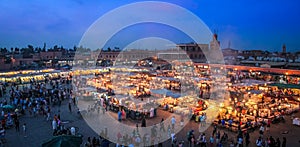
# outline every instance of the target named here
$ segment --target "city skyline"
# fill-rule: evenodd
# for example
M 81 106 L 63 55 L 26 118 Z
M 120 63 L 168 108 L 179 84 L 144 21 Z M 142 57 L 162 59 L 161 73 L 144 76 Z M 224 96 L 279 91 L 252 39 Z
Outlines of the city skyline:
M 297 8 L 299 2 L 293 0 L 286 2 L 276 0 L 271 3 L 268 1 L 261 1 L 258 3 L 247 1 L 207 1 L 202 1 L 190 0 L 182 2 L 178 0 L 163 0 L 161 1 L 175 4 L 187 9 L 196 15 L 214 32 L 215 29 L 218 34 L 221 44 L 221 48 L 226 48 L 230 45 L 231 48 L 243 50 L 249 50 L 253 49 L 273 51 L 280 51 L 283 44 L 287 45 L 287 52 L 294 52 L 300 50 L 300 44 L 297 40 L 300 36 L 300 30 L 296 27 L 300 25 L 300 20 L 296 18 L 300 12 Z M 73 1 L 65 1 L 43 2 L 34 0 L 28 1 L 17 1 L 3 1 L 0 7 L 0 20 L 4 20 L 0 22 L 1 31 L 0 29 L 1 38 L 0 47 L 4 47 L 8 48 L 13 47 L 25 47 L 29 44 L 36 46 L 42 47 L 45 42 L 49 46 L 59 45 L 68 48 L 73 48 L 73 46 L 78 44 L 83 34 L 90 26 L 95 21 L 104 14 L 122 5 L 142 1 L 133 0 L 106 2 L 108 1 L 83 1 L 79 0 Z M 175 39 L 176 43 L 186 43 L 192 41 L 185 37 Z M 139 31 L 148 31 L 149 24 L 137 27 Z M 118 47 L 122 37 L 110 43 Z M 153 26 L 150 25 L 150 28 L 159 28 L 159 25 Z M 176 34 L 177 32 L 170 29 L 170 33 Z M 128 30 L 133 29 L 129 27 Z

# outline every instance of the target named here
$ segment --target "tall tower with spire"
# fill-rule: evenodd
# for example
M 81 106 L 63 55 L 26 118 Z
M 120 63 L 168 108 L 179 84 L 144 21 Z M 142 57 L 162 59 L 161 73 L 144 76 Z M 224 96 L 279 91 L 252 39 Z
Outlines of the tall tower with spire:
M 219 50 L 220 48 L 220 41 L 218 41 L 218 36 L 216 32 L 213 34 L 212 42 L 211 40 L 210 45 L 210 50 Z
M 286 46 L 287 45 L 283 44 L 282 49 L 282 53 L 285 54 L 286 54 Z
M 210 42 L 209 51 L 209 52 L 206 59 L 209 64 L 213 63 L 217 64 L 222 63 L 224 62 L 223 57 L 223 55 L 220 49 L 220 41 L 218 41 L 218 36 L 216 32 L 215 32 L 212 37 L 212 41 Z

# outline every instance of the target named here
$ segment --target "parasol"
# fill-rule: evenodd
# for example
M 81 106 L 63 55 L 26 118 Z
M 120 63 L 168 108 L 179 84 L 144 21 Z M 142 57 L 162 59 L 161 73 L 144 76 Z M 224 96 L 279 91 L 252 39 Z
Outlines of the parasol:
M 11 105 L 5 105 L 1 108 L 8 109 L 12 109 L 15 108 Z

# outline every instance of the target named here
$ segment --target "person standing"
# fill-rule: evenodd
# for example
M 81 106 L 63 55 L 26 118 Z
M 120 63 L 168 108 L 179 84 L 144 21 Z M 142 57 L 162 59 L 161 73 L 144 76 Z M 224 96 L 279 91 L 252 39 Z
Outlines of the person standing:
M 210 138 L 209 143 L 210 143 L 210 147 L 213 147 L 214 145 L 214 139 L 213 134 Z
M 261 137 L 259 137 L 256 141 L 256 146 L 258 147 L 262 147 L 262 142 L 263 142 Z
M 207 142 L 206 137 L 204 132 L 201 137 L 201 147 L 206 147 Z
M 135 140 L 135 146 L 138 147 L 140 146 L 141 140 L 140 136 L 138 135 L 136 135 Z
M 50 119 L 50 113 L 51 111 L 50 106 L 47 111 L 47 116 L 46 121 L 49 121 Z
M 217 131 L 216 136 L 216 143 L 217 145 L 220 141 L 221 136 L 220 131 Z
M 76 106 L 76 97 L 73 97 L 72 102 L 73 100 L 73 105 Z
M 250 135 L 248 131 L 247 131 L 245 135 L 245 137 L 246 147 L 248 147 L 250 143 Z
M 175 126 L 176 120 L 174 115 L 171 119 L 171 123 L 172 129 L 173 131 L 175 128 Z
M 180 126 L 183 127 L 184 125 L 184 113 L 181 113 L 180 118 Z
M 68 105 L 70 113 L 72 112 L 71 105 L 70 101 L 68 104 Z
M 107 110 L 106 109 L 106 105 L 104 104 L 103 103 L 102 110 L 103 116 Z
M 97 106 L 97 113 L 99 116 L 100 110 L 100 106 Z
M 57 121 L 54 119 L 53 118 L 52 124 L 53 134 L 56 132 L 57 128 Z
M 163 117 L 160 123 L 160 131 L 166 132 L 165 131 L 164 122 L 164 118 Z
M 270 144 L 268 145 L 271 147 L 274 147 L 276 143 L 275 139 L 271 136 L 269 138 L 270 142 L 269 140 Z
M 212 136 L 214 136 L 214 135 L 217 131 L 217 127 L 218 126 L 214 125 Z
M 241 147 L 243 147 L 243 138 L 244 137 L 240 136 L 239 135 L 238 139 L 237 143 L 238 141 L 238 146 Z
M 281 146 L 281 142 L 279 138 L 277 138 L 275 143 L 275 147 L 280 147 Z
M 24 137 L 27 137 L 27 132 L 26 123 L 24 123 L 23 126 L 23 131 Z
M 227 129 L 232 130 L 232 126 L 233 120 L 231 118 L 228 120 L 229 128 Z
M 263 125 L 262 124 L 259 130 L 259 133 L 261 137 L 263 137 L 264 131 L 265 130 Z
M 266 128 L 266 132 L 270 134 L 270 129 L 271 121 L 272 120 L 268 119 Z
M 282 146 L 282 147 L 286 147 L 286 137 L 283 137 Z
M 143 117 L 141 127 L 146 127 L 146 121 L 145 117 Z
M 19 131 L 20 127 L 20 123 L 18 118 L 16 118 L 15 121 L 16 132 L 20 132 L 20 129 Z
M 122 113 L 120 109 L 118 112 L 118 121 L 121 122 L 122 118 Z

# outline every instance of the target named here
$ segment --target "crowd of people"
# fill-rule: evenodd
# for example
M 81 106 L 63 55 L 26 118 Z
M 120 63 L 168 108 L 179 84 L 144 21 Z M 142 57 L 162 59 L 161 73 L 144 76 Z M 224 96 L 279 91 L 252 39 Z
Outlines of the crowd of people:
M 22 132 L 25 138 L 27 136 L 27 127 L 26 122 L 21 122 L 20 118 L 24 116 L 31 117 L 32 119 L 37 118 L 41 118 L 45 121 L 49 122 L 53 120 L 52 124 L 53 130 L 53 135 L 69 134 L 61 122 L 60 114 L 55 114 L 52 110 L 53 106 L 57 105 L 59 108 L 64 100 L 69 102 L 69 109 L 71 112 L 71 107 L 75 107 L 70 105 L 73 100 L 75 105 L 75 99 L 72 95 L 72 90 L 70 86 L 71 80 L 70 78 L 64 78 L 60 77 L 56 79 L 51 79 L 47 78 L 43 81 L 36 81 L 32 78 L 29 83 L 25 84 L 7 83 L 1 83 L 1 99 L 0 103 L 1 113 L 1 138 L 4 143 L 6 141 L 5 137 L 6 129 L 15 128 L 16 132 L 20 132 L 20 124 L 22 127 Z
M 60 112 L 54 114 L 52 110 L 55 105 L 60 107 L 63 101 L 67 101 L 67 106 L 70 113 L 77 109 L 76 107 L 77 99 L 74 94 L 73 90 L 71 86 L 72 77 L 61 77 L 57 79 L 47 79 L 44 81 L 36 81 L 32 79 L 29 84 L 25 84 L 19 85 L 12 83 L 9 84 L 5 83 L 2 84 L 0 93 L 2 98 L 0 104 L 2 121 L 1 119 L 0 136 L 1 141 L 5 139 L 5 130 L 11 127 L 15 127 L 16 132 L 20 132 L 20 126 L 24 137 L 27 137 L 27 126 L 25 122 L 21 122 L 20 119 L 23 115 L 27 115 L 33 118 L 40 117 L 47 121 L 51 122 L 53 131 L 52 136 L 63 135 L 76 135 L 76 128 L 65 128 L 61 117 Z M 201 132 L 197 137 L 195 132 L 192 129 L 186 132 L 186 138 L 181 138 L 177 137 L 174 131 L 176 126 L 183 126 L 182 120 L 178 121 L 174 116 L 170 120 L 170 125 L 165 126 L 164 121 L 164 117 L 157 125 L 153 125 L 151 131 L 143 136 L 139 134 L 138 126 L 133 132 L 129 132 L 126 134 L 116 133 L 118 139 L 117 146 L 150 146 L 158 143 L 160 147 L 164 144 L 160 143 L 161 132 L 167 132 L 171 146 L 199 146 L 204 147 L 208 146 L 213 147 L 213 146 L 222 147 L 226 145 L 232 147 L 237 147 L 249 146 L 250 144 L 254 144 L 258 147 L 286 147 L 287 141 L 286 137 L 274 139 L 269 132 L 271 128 L 271 122 L 267 122 L 266 124 L 259 124 L 259 133 L 260 135 L 255 142 L 250 142 L 251 132 L 247 131 L 243 131 L 239 128 L 235 138 L 230 138 L 226 129 L 221 129 L 214 124 L 212 134 L 208 134 Z M 99 136 L 84 136 L 86 140 L 84 145 L 88 147 L 105 146 L 105 144 L 109 144 L 108 130 L 106 129 L 99 133 Z M 88 113 L 100 113 L 102 109 L 103 114 L 108 110 L 111 105 L 109 101 L 105 100 L 102 105 L 96 104 L 87 108 Z M 123 110 L 121 108 L 118 114 L 118 121 L 122 122 L 122 118 L 126 117 Z M 143 117 L 141 121 L 141 127 L 146 127 L 146 121 Z M 206 115 L 204 112 L 201 119 L 200 117 L 201 122 L 205 122 Z M 206 125 L 205 123 L 200 123 L 198 127 L 202 127 Z M 224 125 L 223 120 L 220 120 L 220 124 Z M 82 82 L 76 82 L 77 86 Z M 207 91 L 210 91 L 210 87 L 208 87 Z

